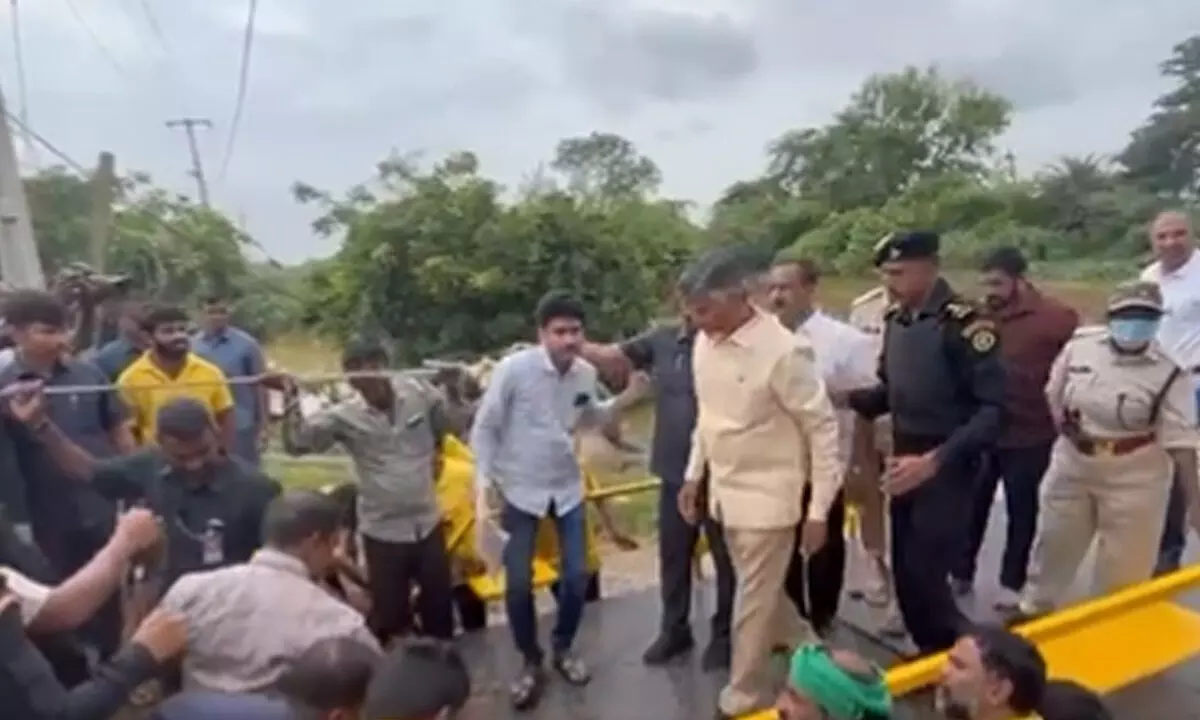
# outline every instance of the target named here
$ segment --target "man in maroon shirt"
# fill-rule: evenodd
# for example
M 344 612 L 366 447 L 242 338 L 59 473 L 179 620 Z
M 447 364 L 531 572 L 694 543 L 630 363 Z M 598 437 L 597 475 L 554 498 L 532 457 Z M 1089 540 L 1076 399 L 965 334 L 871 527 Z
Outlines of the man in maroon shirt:
M 977 556 L 983 541 L 998 483 L 1003 480 L 1008 524 L 1000 574 L 1001 595 L 996 602 L 997 610 L 1015 609 L 1019 593 L 1026 580 L 1026 568 L 1036 528 L 1040 481 L 1046 470 L 1057 431 L 1044 392 L 1052 363 L 1077 328 L 1079 319 L 1076 311 L 1039 291 L 1025 276 L 1027 261 L 1015 247 L 999 247 L 988 253 L 981 266 L 981 281 L 991 318 L 995 321 L 1000 338 L 1000 350 L 1006 373 L 1006 429 L 984 461 L 964 549 L 951 581 L 958 596 L 972 592 Z

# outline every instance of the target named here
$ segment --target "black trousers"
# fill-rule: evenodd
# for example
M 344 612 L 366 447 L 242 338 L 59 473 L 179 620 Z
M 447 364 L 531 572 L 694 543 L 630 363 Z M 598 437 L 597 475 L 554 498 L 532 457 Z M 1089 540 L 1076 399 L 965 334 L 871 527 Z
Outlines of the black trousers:
M 414 542 L 388 542 L 364 535 L 362 548 L 368 571 L 368 584 L 372 602 L 369 625 L 381 642 L 386 643 L 394 637 L 414 632 L 442 639 L 452 639 L 454 631 L 453 587 L 450 564 L 440 527 L 422 539 Z M 418 590 L 417 617 L 420 622 L 415 624 L 411 599 L 414 590 Z
M 944 650 L 954 643 L 967 624 L 953 597 L 948 579 L 965 540 L 964 510 L 971 507 L 979 464 L 978 458 L 954 459 L 942 466 L 934 476 L 910 492 L 891 498 L 890 509 L 894 584 L 900 613 L 913 641 L 923 655 Z M 943 439 L 906 438 L 896 433 L 894 455 L 922 454 L 941 444 Z
M 690 611 L 693 583 L 693 559 L 700 532 L 704 532 L 710 551 L 716 575 L 716 608 L 711 621 L 711 642 L 729 642 L 735 584 L 734 570 L 721 526 L 707 514 L 707 498 L 701 498 L 703 513 L 699 526 L 688 525 L 679 513 L 677 497 L 682 481 L 670 482 L 664 480 L 660 488 L 659 507 L 659 540 L 660 588 L 662 608 L 661 631 L 664 635 L 678 635 L 690 634 Z
M 975 577 L 977 558 L 985 536 L 997 487 L 1003 481 L 1007 519 L 1006 540 L 1001 564 L 1000 583 L 1006 589 L 1019 592 L 1026 582 L 1027 566 L 1036 530 L 1041 480 L 1049 464 L 1052 441 L 1034 446 L 1017 448 L 994 448 L 983 457 L 963 551 L 953 571 L 953 576 L 957 579 L 973 583 Z
M 823 632 L 830 628 L 837 614 L 843 587 L 846 561 L 846 544 L 843 530 L 845 522 L 845 505 L 843 493 L 838 492 L 828 516 L 828 538 L 824 547 L 807 561 L 807 579 L 805 571 L 805 563 L 799 552 L 803 522 L 797 527 L 794 553 L 788 568 L 785 583 L 785 590 L 800 614 L 809 621 L 818 632 Z M 803 513 L 806 518 L 811 498 L 811 486 L 807 486 L 804 492 L 802 503 Z

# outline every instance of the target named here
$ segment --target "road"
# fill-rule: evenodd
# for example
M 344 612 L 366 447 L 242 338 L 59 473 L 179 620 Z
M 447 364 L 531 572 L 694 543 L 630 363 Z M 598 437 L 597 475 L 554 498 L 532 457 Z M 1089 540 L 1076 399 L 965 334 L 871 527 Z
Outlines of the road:
M 538 711 L 518 715 L 509 711 L 506 686 L 519 664 L 505 628 L 497 627 L 465 641 L 464 648 L 473 671 L 476 694 L 471 704 L 480 706 L 473 717 L 501 720 L 520 717 L 529 720 L 557 720 L 568 717 L 578 720 L 706 720 L 713 716 L 716 695 L 725 678 L 700 672 L 697 656 L 665 668 L 645 668 L 639 657 L 656 630 L 658 603 L 656 590 L 631 588 L 629 595 L 607 599 L 588 608 L 578 647 L 593 667 L 594 680 L 587 688 L 575 689 L 552 681 Z M 1200 660 L 1178 667 L 1114 694 L 1108 699 L 1116 717 L 1134 720 L 1200 720 Z M 987 599 L 994 594 L 1003 526 L 1003 512 L 998 504 L 981 559 L 977 595 L 964 609 L 977 620 L 986 620 L 988 613 L 977 610 L 991 606 Z M 862 605 L 847 599 L 842 608 L 843 623 L 830 643 L 854 648 L 886 665 L 896 658 L 853 626 L 868 623 Z M 927 695 L 903 700 L 894 715 L 897 720 L 931 720 L 934 716 Z M 707 640 L 706 618 L 711 611 L 708 587 L 697 591 L 695 633 L 699 644 Z M 1096 653 L 1120 653 L 1121 647 L 1098 647 Z M 546 616 L 540 629 L 545 638 L 552 618 Z M 1185 598 L 1189 605 L 1200 608 L 1200 597 Z

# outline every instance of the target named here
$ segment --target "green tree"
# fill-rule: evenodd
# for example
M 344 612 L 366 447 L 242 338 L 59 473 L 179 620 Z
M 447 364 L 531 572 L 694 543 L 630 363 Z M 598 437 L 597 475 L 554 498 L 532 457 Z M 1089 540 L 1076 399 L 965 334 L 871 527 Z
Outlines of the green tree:
M 621 136 L 609 133 L 594 132 L 586 136 L 562 139 L 557 145 L 550 167 L 564 178 L 568 190 L 579 197 L 607 202 L 644 197 L 657 191 L 661 181 L 661 172 L 652 160 L 640 154 L 634 144 Z
M 899 73 L 870 77 L 829 126 L 790 131 L 770 144 L 767 174 L 792 193 L 821 200 L 837 211 L 863 206 L 878 206 L 922 180 L 945 173 L 982 177 L 995 165 L 995 142 L 1009 125 L 1012 108 L 1007 100 L 966 81 L 946 79 L 936 68 L 921 70 L 910 67 Z
M 1153 112 L 1143 126 L 1135 130 L 1128 145 L 1117 159 L 1126 169 L 1128 177 L 1154 192 L 1176 197 L 1184 196 L 1194 198 L 1200 195 L 1200 35 L 1195 35 L 1175 45 L 1170 56 L 1160 67 L 1161 73 L 1175 83 L 1175 88 L 1156 101 Z
M 558 189 L 545 182 L 528 187 L 514 204 L 501 201 L 502 187 L 479 174 L 478 161 L 471 153 L 456 153 L 423 172 L 411 164 L 385 182 L 379 177 L 370 190 L 354 190 L 345 201 L 333 201 L 328 193 L 306 189 L 301 198 L 322 203 L 320 229 L 343 232 L 343 245 L 331 263 L 310 278 L 311 315 L 336 336 L 378 332 L 397 341 L 401 357 L 410 363 L 427 357 L 487 352 L 531 336 L 531 310 L 541 295 L 553 287 L 574 291 L 589 305 L 589 326 L 601 337 L 639 330 L 656 311 L 668 280 L 696 243 L 696 232 L 680 203 L 643 198 L 630 183 L 600 180 L 582 192 Z M 577 172 L 590 178 L 605 177 L 581 161 Z M 637 158 L 636 150 L 623 156 Z

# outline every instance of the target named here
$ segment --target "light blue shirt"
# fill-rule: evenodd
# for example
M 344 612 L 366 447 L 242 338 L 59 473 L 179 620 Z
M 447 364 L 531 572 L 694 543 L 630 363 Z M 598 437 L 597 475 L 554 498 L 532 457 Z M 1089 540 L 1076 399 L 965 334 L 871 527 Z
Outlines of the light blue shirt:
M 544 518 L 552 504 L 557 516 L 567 512 L 582 503 L 584 493 L 580 466 L 574 451 L 573 431 L 584 424 L 599 424 L 607 421 L 611 402 L 600 402 L 596 368 L 584 360 L 576 359 L 565 373 L 559 372 L 542 346 L 519 351 L 501 360 L 495 368 L 475 418 L 470 437 L 477 475 L 476 484 L 492 482 L 508 504 L 528 514 Z
M 218 366 L 229 379 L 257 376 L 265 372 L 265 364 L 260 345 L 254 337 L 237 328 L 230 327 L 216 334 L 200 333 L 192 338 L 192 349 L 203 358 Z M 248 384 L 230 384 L 235 404 L 235 427 L 239 430 L 249 430 L 257 427 L 260 411 L 265 412 L 265 408 L 258 408 L 260 399 L 258 387 Z

